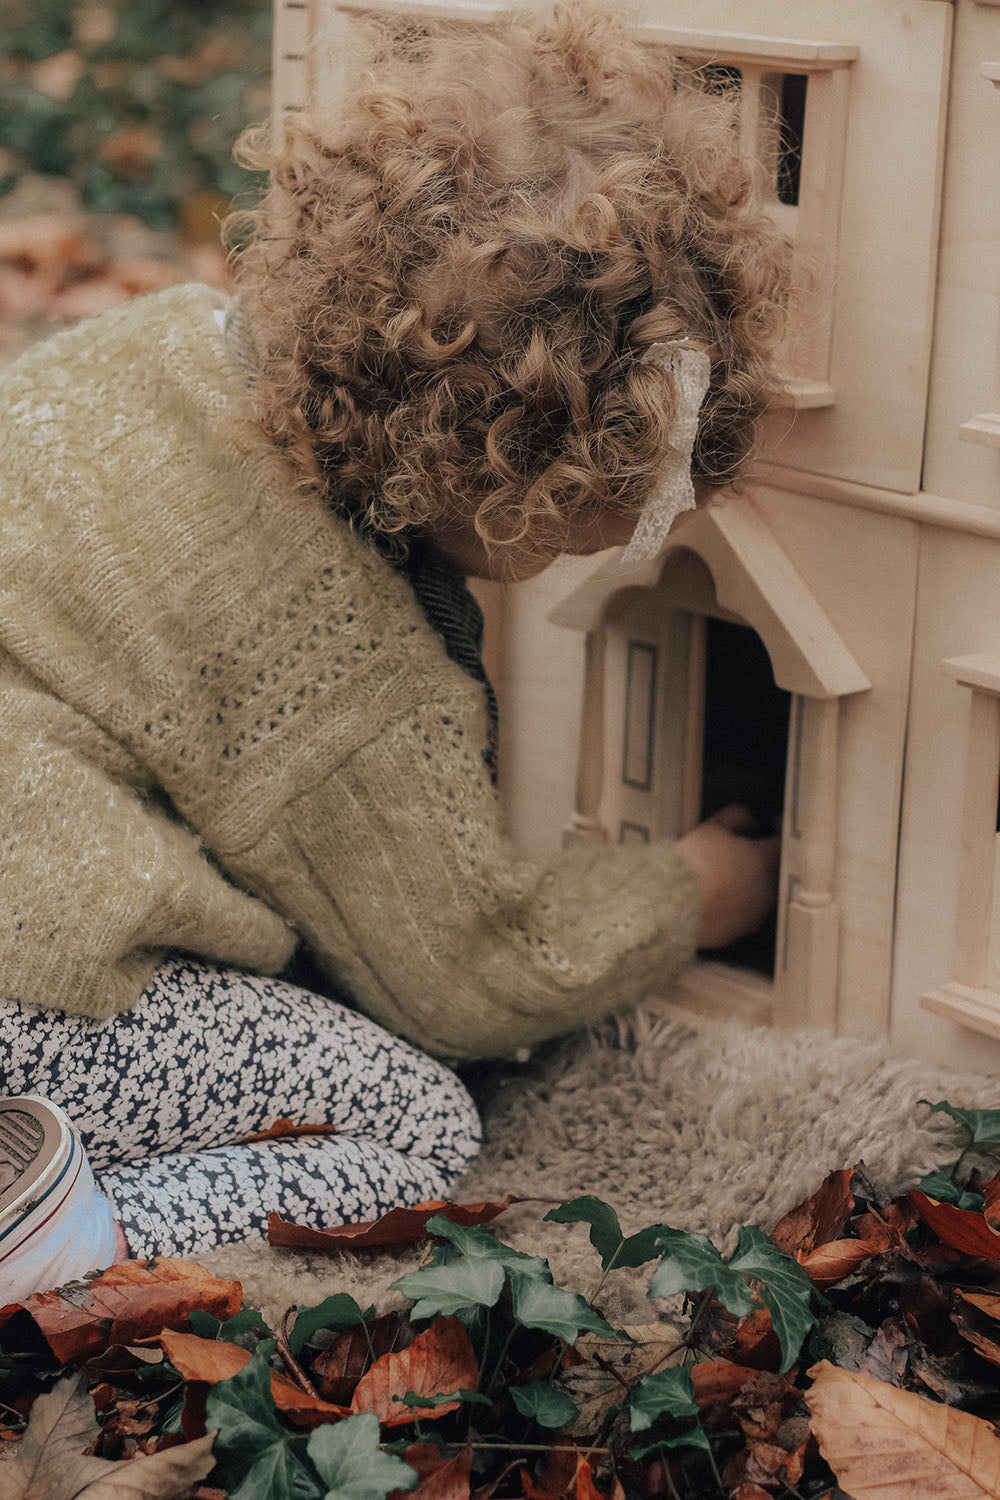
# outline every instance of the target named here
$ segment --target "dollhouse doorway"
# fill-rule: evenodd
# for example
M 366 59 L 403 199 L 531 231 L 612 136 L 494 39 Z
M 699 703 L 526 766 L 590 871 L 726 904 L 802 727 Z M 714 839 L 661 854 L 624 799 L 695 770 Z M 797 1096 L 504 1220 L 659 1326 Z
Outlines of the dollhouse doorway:
M 836 1002 L 839 909 L 835 898 L 837 765 L 841 698 L 870 686 L 835 628 L 748 497 L 736 503 L 723 499 L 683 519 L 658 559 L 625 572 L 614 554 L 551 614 L 552 621 L 586 631 L 586 671 L 576 802 L 567 837 L 623 842 L 677 837 L 727 803 L 742 802 L 752 809 L 763 833 L 781 828 L 780 894 L 774 921 L 754 938 L 700 958 L 680 983 L 701 1009 L 740 1013 L 753 1020 L 802 1020 L 831 1024 Z

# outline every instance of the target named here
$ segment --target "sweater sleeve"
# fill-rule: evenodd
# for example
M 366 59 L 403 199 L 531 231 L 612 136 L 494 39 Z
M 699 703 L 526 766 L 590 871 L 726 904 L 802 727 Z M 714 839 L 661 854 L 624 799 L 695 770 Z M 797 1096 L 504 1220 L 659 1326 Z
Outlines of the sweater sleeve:
M 0 661 L 0 783 L 4 787 L 0 831 L 0 998 L 102 1017 L 133 1005 L 151 976 L 164 947 L 187 949 L 213 960 L 266 969 L 281 967 L 295 939 L 284 920 L 260 901 L 233 886 L 207 856 L 199 840 L 152 789 L 129 784 L 138 771 L 123 751 L 91 722 L 49 694 L 24 687 L 25 673 L 3 671 Z
M 464 697 L 398 718 L 352 756 L 327 783 L 298 798 L 287 812 L 287 824 L 258 847 L 245 876 L 305 934 L 319 957 L 374 1018 L 428 1050 L 454 1058 L 496 1054 L 575 1028 L 637 1001 L 655 985 L 665 983 L 692 959 L 700 908 L 697 880 L 670 845 L 578 846 L 546 858 L 521 858 L 498 831 L 495 797 L 480 756 L 482 713 L 468 713 L 477 691 L 470 683 Z

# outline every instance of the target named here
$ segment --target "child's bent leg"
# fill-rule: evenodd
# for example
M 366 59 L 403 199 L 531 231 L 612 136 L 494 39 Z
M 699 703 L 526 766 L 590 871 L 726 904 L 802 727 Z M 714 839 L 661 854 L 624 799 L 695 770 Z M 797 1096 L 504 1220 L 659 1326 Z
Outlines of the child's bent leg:
M 475 1155 L 480 1136 L 475 1109 L 461 1083 L 449 1070 L 356 1012 L 283 982 L 209 967 L 185 958 L 164 963 L 134 1010 L 101 1021 L 6 1003 L 0 1007 L 0 1081 L 3 1093 L 40 1093 L 63 1108 L 79 1131 L 95 1171 L 170 1152 L 195 1152 L 232 1143 L 269 1127 L 280 1116 L 297 1123 L 332 1124 L 342 1135 L 367 1140 L 425 1160 L 454 1175 Z
M 458 1172 L 440 1169 L 431 1158 L 399 1152 L 366 1140 L 321 1136 L 280 1140 L 156 1158 L 96 1174 L 98 1185 L 111 1201 L 114 1213 L 126 1234 L 130 1254 L 137 1259 L 160 1255 L 187 1257 L 253 1237 L 266 1237 L 268 1212 L 273 1211 L 291 1221 L 318 1227 L 375 1218 L 392 1208 L 446 1196 Z

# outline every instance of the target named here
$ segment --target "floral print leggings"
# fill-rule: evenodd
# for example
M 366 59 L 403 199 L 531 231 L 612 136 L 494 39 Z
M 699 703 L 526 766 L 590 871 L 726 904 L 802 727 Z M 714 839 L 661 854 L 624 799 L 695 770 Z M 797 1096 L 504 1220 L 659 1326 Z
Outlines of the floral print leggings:
M 101 1020 L 0 1001 L 0 1093 L 41 1095 L 65 1110 L 81 1136 L 100 1188 L 110 1200 L 133 1257 L 187 1256 L 266 1233 L 268 1211 L 315 1226 L 357 1221 L 445 1194 L 479 1149 L 480 1131 L 475 1107 L 455 1074 L 355 1011 L 290 984 L 179 959 L 162 964 L 134 1010 Z M 333 1124 L 337 1133 L 240 1144 L 242 1138 L 265 1130 L 281 1117 L 300 1124 Z

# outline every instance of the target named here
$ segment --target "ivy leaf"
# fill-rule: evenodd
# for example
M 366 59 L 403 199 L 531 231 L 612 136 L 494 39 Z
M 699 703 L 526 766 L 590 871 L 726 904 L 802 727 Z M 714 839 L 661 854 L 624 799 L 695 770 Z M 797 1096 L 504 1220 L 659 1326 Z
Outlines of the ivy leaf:
M 960 1188 L 945 1172 L 937 1171 L 924 1176 L 917 1185 L 917 1189 L 940 1202 L 948 1203 L 961 1208 L 976 1211 L 984 1207 L 984 1195 Z
M 681 1366 L 673 1366 L 645 1377 L 631 1390 L 626 1403 L 629 1409 L 631 1431 L 640 1431 L 650 1427 L 661 1415 L 676 1418 L 697 1417 L 698 1410 L 692 1377 L 688 1369 Z
M 967 1110 L 955 1107 L 946 1101 L 932 1102 L 922 1098 L 919 1102 L 928 1106 L 932 1113 L 944 1111 L 969 1134 L 971 1144 L 987 1147 L 1000 1147 L 1000 1110 Z
M 428 1232 L 447 1240 L 464 1256 L 474 1260 L 483 1259 L 497 1262 L 506 1270 L 537 1277 L 551 1284 L 552 1278 L 548 1263 L 539 1257 L 528 1255 L 502 1243 L 492 1233 L 477 1227 L 467 1227 L 456 1223 L 443 1215 L 437 1215 L 427 1221 L 426 1228 Z
M 322 1329 L 338 1333 L 364 1322 L 365 1316 L 356 1300 L 347 1293 L 335 1293 L 312 1308 L 302 1307 L 298 1309 L 288 1341 L 291 1352 L 297 1356 L 312 1334 Z
M 544 1381 L 536 1380 L 525 1385 L 510 1387 L 509 1393 L 518 1411 L 544 1427 L 552 1429 L 560 1428 L 575 1420 L 579 1414 L 579 1409 L 566 1393 Z
M 742 1277 L 724 1261 L 713 1243 L 704 1235 L 668 1228 L 660 1231 L 659 1247 L 663 1253 L 660 1262 L 651 1279 L 647 1295 L 651 1297 L 668 1297 L 683 1292 L 693 1292 L 712 1288 L 719 1302 L 734 1315 L 743 1316 L 750 1312 L 755 1304 Z
M 326 1487 L 322 1500 L 383 1500 L 393 1490 L 413 1490 L 419 1481 L 416 1470 L 398 1458 L 381 1450 L 379 1421 L 373 1412 L 354 1415 L 334 1425 L 327 1424 L 313 1431 L 308 1440 L 308 1453 Z
M 495 1259 L 461 1257 L 449 1264 L 424 1266 L 392 1283 L 392 1288 L 415 1302 L 410 1314 L 413 1320 L 431 1318 L 438 1314 L 451 1315 L 470 1308 L 495 1306 L 505 1283 L 504 1267 Z
M 630 1446 L 629 1453 L 633 1458 L 640 1459 L 664 1449 L 674 1449 L 687 1446 L 710 1452 L 711 1446 L 707 1435 L 699 1422 L 678 1433 L 668 1436 L 662 1436 L 650 1443 L 644 1445 Z
M 216 1383 L 207 1394 L 206 1421 L 207 1430 L 219 1429 L 213 1452 L 231 1500 L 319 1500 L 320 1490 L 299 1455 L 302 1439 L 293 1439 L 278 1421 L 272 1395 L 268 1357 L 275 1346 L 275 1340 L 262 1341 L 249 1363 L 233 1378 Z
M 778 1248 L 762 1230 L 755 1226 L 743 1226 L 739 1232 L 737 1247 L 729 1262 L 730 1268 L 751 1277 L 759 1284 L 763 1300 L 771 1315 L 771 1321 L 783 1352 L 779 1373 L 784 1375 L 794 1362 L 806 1336 L 816 1321 L 810 1307 L 813 1285 L 806 1271 L 790 1256 Z
M 395 1398 L 410 1409 L 452 1405 L 456 1403 L 481 1405 L 492 1408 L 493 1403 L 489 1398 L 476 1391 L 463 1387 L 448 1393 L 440 1393 L 433 1395 L 423 1395 L 414 1391 L 409 1391 Z
M 613 1265 L 617 1268 L 635 1268 L 654 1258 L 658 1252 L 658 1242 L 666 1226 L 652 1226 L 628 1237 L 623 1236 L 617 1214 L 608 1204 L 593 1196 L 584 1196 L 565 1202 L 545 1215 L 543 1220 L 561 1223 L 587 1222 L 591 1226 L 590 1241 L 601 1257 L 602 1269 L 606 1271 Z
M 581 1332 L 590 1332 L 606 1337 L 617 1337 L 616 1331 L 598 1314 L 591 1309 L 582 1296 L 545 1283 L 532 1276 L 516 1273 L 510 1275 L 514 1319 L 524 1327 L 541 1329 L 555 1335 L 572 1346 Z
M 249 1308 L 240 1311 L 227 1320 L 223 1321 L 200 1309 L 193 1309 L 188 1317 L 191 1332 L 201 1337 L 237 1344 L 252 1351 L 261 1337 L 273 1337 L 272 1332 L 257 1309 Z

